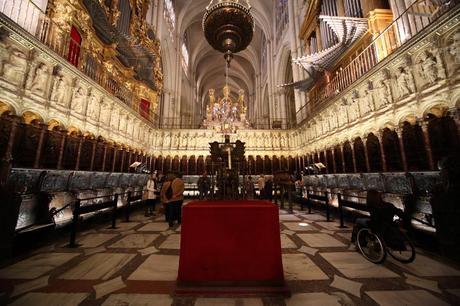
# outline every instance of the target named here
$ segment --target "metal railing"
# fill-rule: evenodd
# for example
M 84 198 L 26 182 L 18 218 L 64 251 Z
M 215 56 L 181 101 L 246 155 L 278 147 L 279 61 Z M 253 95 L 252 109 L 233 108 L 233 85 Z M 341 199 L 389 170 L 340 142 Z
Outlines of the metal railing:
M 361 52 L 344 67 L 339 69 L 331 80 L 327 83 L 324 79 L 316 83 L 314 87 L 308 92 L 309 108 L 313 110 L 325 101 L 337 95 L 346 89 L 383 60 L 393 53 L 408 41 L 419 33 L 450 9 L 458 4 L 458 0 L 418 0 L 411 5 L 399 16 L 372 40 L 366 48 Z M 297 122 L 303 122 L 311 112 L 305 112 L 306 104 L 297 113 Z
M 126 86 L 127 78 L 120 73 L 116 73 L 114 67 L 110 67 L 95 55 L 95 53 L 85 48 L 70 36 L 70 24 L 68 30 L 64 30 L 62 26 L 59 25 L 49 18 L 42 10 L 29 0 L 0 0 L 0 13 L 2 13 L 45 45 L 89 77 L 103 88 L 150 122 L 155 122 L 157 118 L 153 111 L 147 112 L 142 112 L 139 107 L 140 98 L 134 94 L 135 89 Z

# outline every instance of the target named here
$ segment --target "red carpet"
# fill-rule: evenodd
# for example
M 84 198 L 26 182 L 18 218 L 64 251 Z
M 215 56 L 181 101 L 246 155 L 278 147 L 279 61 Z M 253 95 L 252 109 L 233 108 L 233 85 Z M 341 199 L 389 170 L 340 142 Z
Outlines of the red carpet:
M 249 288 L 260 287 L 262 291 L 266 292 L 268 287 L 274 286 L 278 288 L 284 286 L 284 279 L 281 252 L 281 247 L 278 212 L 278 207 L 269 202 L 263 201 L 194 201 L 183 207 L 178 284 L 186 284 L 194 288 L 192 292 L 201 284 L 205 286 L 228 286 L 235 289 L 233 293 L 242 287 Z

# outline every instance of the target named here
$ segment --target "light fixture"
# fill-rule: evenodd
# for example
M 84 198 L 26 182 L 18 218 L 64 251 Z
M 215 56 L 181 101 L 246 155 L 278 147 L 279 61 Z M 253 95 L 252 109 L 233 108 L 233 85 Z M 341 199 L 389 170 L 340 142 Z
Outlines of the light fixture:
M 245 50 L 252 40 L 254 29 L 254 19 L 250 12 L 251 6 L 248 0 L 243 5 L 243 1 L 237 0 L 211 0 L 203 17 L 202 26 L 207 41 L 213 48 L 223 53 L 228 66 L 233 57 L 233 54 Z

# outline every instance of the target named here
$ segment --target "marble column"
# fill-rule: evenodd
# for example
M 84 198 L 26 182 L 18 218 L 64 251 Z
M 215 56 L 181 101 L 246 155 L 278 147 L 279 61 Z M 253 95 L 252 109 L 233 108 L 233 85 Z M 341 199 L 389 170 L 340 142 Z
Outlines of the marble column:
M 108 145 L 107 143 L 104 143 L 103 159 L 102 164 L 101 171 L 105 172 L 106 161 Z
M 12 153 L 17 129 L 19 122 L 21 118 L 19 117 L 13 117 L 11 121 L 11 128 L 9 133 L 7 147 L 4 154 L 1 159 L 0 170 L 0 186 L 5 185 L 8 179 L 12 166 Z
M 366 136 L 362 138 L 363 142 L 364 152 L 365 157 L 366 169 L 368 173 L 372 170 L 371 169 L 369 159 L 367 148 L 367 136 Z
M 96 151 L 97 145 L 97 141 L 93 139 L 92 141 L 91 139 L 92 145 L 92 149 L 90 165 L 90 171 L 94 171 L 94 164 Z
M 344 145 L 342 142 L 340 145 L 340 152 L 342 161 L 342 165 L 343 173 L 346 173 L 346 165 L 344 153 Z
M 429 134 L 428 127 L 428 122 L 426 121 L 420 121 L 421 128 L 422 128 L 424 144 L 425 149 L 427 154 L 429 170 L 435 170 L 435 168 L 433 156 Z
M 37 146 L 37 150 L 34 162 L 33 168 L 37 169 L 38 168 L 40 167 L 40 161 L 42 153 L 45 135 L 47 130 L 48 126 L 47 124 L 40 124 L 40 132 L 38 144 Z
M 62 130 L 57 133 L 60 133 L 62 138 L 60 144 L 58 161 L 57 162 L 57 169 L 62 169 L 63 155 L 65 146 L 65 142 L 67 137 L 67 131 L 63 130 Z
M 376 136 L 378 137 L 380 149 L 381 154 L 382 168 L 383 172 L 386 172 L 387 170 L 387 166 L 385 152 L 383 142 L 383 133 L 381 130 Z
M 402 127 L 398 127 L 395 131 L 396 131 L 398 137 L 401 157 L 401 159 L 404 173 L 408 171 L 408 167 L 405 149 L 403 135 L 403 129 Z
M 353 169 L 354 173 L 357 173 L 357 169 L 356 160 L 355 152 L 353 143 L 350 139 L 351 154 L 352 153 Z
M 113 159 L 111 167 L 111 172 L 115 172 L 115 167 L 117 159 L 117 150 L 118 152 L 117 148 L 118 150 L 117 146 L 114 146 L 114 150 L 112 151 L 114 151 L 113 155 Z
M 75 169 L 77 171 L 79 170 L 80 166 L 81 155 L 82 145 L 84 138 L 83 136 L 79 136 L 78 147 L 77 152 L 77 156 L 76 160 Z
M 333 173 L 336 174 L 337 172 L 336 162 L 335 155 L 335 151 L 333 147 L 332 147 L 331 151 L 332 157 L 332 162 L 333 160 L 332 166 L 333 164 Z

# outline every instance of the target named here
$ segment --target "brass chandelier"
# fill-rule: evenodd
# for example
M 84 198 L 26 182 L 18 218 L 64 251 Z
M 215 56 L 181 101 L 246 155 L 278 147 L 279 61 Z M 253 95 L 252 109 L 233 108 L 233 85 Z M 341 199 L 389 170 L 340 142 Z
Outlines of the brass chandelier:
M 211 0 L 203 17 L 202 26 L 207 41 L 213 48 L 223 53 L 228 67 L 233 57 L 233 54 L 245 50 L 252 40 L 254 29 L 254 19 L 250 12 L 251 6 L 248 0 L 243 4 L 243 0 Z

